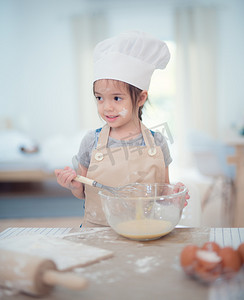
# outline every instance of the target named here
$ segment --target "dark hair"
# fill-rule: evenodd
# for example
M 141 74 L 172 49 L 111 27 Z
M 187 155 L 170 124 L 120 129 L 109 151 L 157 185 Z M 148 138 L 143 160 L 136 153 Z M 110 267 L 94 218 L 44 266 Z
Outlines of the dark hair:
M 132 105 L 134 112 L 137 106 L 137 102 L 139 99 L 140 95 L 143 90 L 140 89 L 130 84 L 123 82 L 127 89 L 127 91 L 128 91 L 132 101 Z M 139 107 L 138 114 L 139 119 L 142 120 L 142 110 L 144 105 L 143 105 Z M 95 81 L 93 84 L 93 92 L 95 95 Z M 114 82 L 118 82 L 118 80 L 113 80 Z M 148 99 L 147 97 L 146 102 Z
M 142 90 L 132 85 L 126 83 L 127 88 L 129 93 L 132 100 L 132 105 L 134 110 L 136 109 L 137 105 L 136 105 L 142 91 Z M 143 105 L 139 107 L 138 114 L 139 119 L 142 120 L 142 110 L 144 105 Z M 148 101 L 148 98 L 147 99 Z

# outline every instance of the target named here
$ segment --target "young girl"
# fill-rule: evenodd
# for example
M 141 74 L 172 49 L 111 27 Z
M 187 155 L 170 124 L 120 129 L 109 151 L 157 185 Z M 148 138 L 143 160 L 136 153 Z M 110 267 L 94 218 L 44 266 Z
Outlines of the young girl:
M 148 90 L 152 74 L 155 69 L 164 69 L 169 61 L 170 55 L 167 45 L 163 42 L 141 32 L 132 31 L 106 40 L 96 46 L 94 54 L 94 78 L 93 89 L 96 100 L 99 115 L 107 123 L 104 127 L 87 133 L 82 142 L 77 156 L 79 163 L 78 174 L 95 180 L 100 183 L 111 186 L 122 186 L 133 182 L 150 183 L 169 183 L 169 172 L 168 167 L 172 160 L 165 137 L 160 132 L 152 132 L 141 123 L 142 108 L 148 97 Z M 62 186 L 71 190 L 77 198 L 85 199 L 85 214 L 83 226 L 108 225 L 103 212 L 97 188 L 84 185 L 74 180 L 76 173 L 73 169 L 67 167 L 55 171 L 58 183 Z

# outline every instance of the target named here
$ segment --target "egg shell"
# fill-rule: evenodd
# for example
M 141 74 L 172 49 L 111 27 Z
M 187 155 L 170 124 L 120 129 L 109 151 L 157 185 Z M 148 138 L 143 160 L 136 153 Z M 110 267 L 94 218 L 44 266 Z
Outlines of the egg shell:
M 181 265 L 186 273 L 189 275 L 193 274 L 197 263 L 196 257 L 196 253 L 199 248 L 198 246 L 194 245 L 187 245 L 182 251 L 180 257 L 180 261 Z
M 231 277 L 237 272 L 240 270 L 241 264 L 241 259 L 237 250 L 235 250 L 231 247 L 225 247 L 220 250 L 219 255 L 221 256 L 222 260 L 222 266 L 223 274 L 230 278 Z
M 218 254 L 221 248 L 216 242 L 206 242 L 202 247 L 203 250 L 213 251 L 217 253 Z
M 244 264 L 244 243 L 243 243 L 241 244 L 240 244 L 237 250 L 241 259 L 241 263 Z
M 221 265 L 222 258 L 214 251 L 204 250 L 201 249 L 196 252 L 196 258 L 198 262 L 202 269 L 209 270 L 211 270 L 215 268 L 220 265 Z

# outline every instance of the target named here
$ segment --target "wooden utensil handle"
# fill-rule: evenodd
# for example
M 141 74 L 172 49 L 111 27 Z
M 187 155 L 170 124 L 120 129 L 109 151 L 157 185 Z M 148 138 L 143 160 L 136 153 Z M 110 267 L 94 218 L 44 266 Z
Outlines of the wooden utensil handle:
M 93 186 L 93 184 L 94 180 L 88 178 L 80 175 L 77 175 L 75 179 L 74 180 L 81 182 L 88 185 Z
M 75 290 L 80 290 L 86 288 L 88 284 L 88 281 L 84 278 L 78 276 L 72 273 L 65 273 L 59 272 L 52 270 L 48 270 L 43 274 L 42 281 L 48 285 L 52 285 L 50 286 L 56 285 L 60 285 L 67 288 Z

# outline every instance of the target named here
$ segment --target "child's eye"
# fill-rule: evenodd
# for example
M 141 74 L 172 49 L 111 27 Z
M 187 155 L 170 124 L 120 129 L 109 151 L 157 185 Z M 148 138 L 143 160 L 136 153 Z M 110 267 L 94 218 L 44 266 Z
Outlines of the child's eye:
M 123 99 L 121 97 L 115 96 L 114 99 L 116 101 L 121 101 Z
M 98 96 L 96 96 L 96 100 L 99 101 L 103 100 L 102 99 L 102 97 Z

